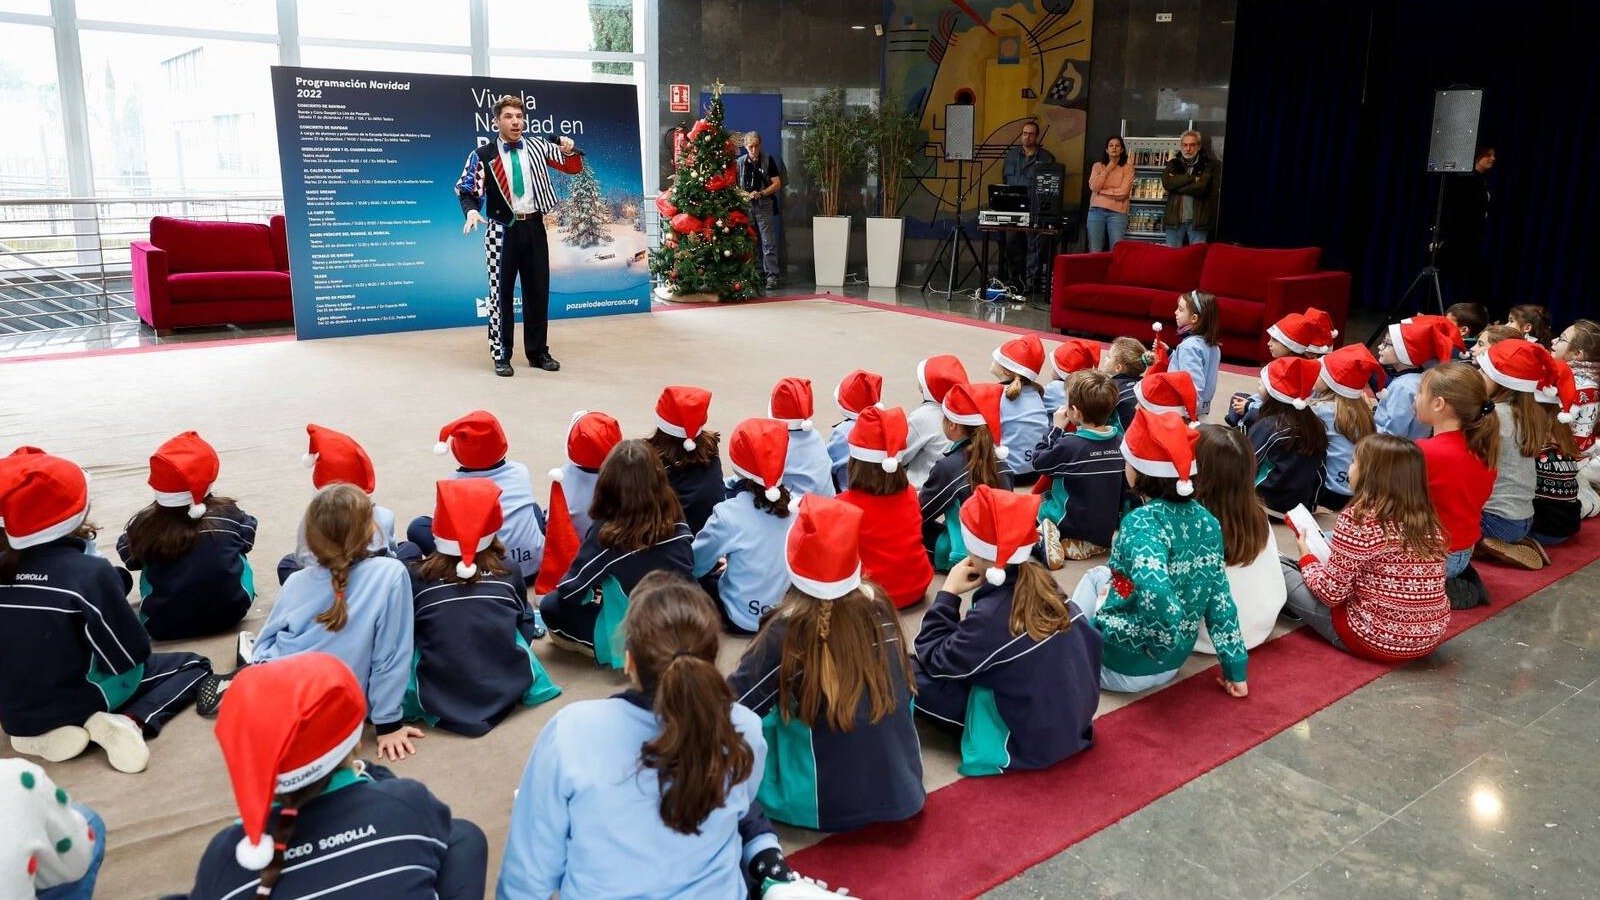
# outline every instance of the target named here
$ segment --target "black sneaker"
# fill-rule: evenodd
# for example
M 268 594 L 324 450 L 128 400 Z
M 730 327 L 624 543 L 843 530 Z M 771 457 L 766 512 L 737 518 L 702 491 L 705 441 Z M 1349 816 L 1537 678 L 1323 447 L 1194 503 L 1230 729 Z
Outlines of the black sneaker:
M 196 698 L 196 712 L 204 718 L 213 718 L 217 715 L 223 695 L 237 672 L 226 675 L 211 674 L 201 681 Z
M 496 361 L 494 368 L 496 375 L 502 377 L 510 377 L 514 376 L 514 370 L 509 361 Z
M 542 352 L 531 364 L 535 367 L 550 372 L 559 371 L 561 367 L 559 362 L 554 359 L 548 352 Z
M 241 667 L 247 666 L 253 662 L 253 651 L 256 637 L 253 632 L 243 631 L 238 636 L 236 650 L 236 666 Z

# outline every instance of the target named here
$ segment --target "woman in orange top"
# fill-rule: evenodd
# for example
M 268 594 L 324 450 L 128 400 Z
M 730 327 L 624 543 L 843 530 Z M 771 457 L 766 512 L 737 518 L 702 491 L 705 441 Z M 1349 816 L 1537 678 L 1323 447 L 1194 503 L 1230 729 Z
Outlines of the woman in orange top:
M 1107 141 L 1102 160 L 1093 166 L 1089 178 L 1091 196 L 1087 220 L 1089 252 L 1101 252 L 1110 249 L 1123 239 L 1127 231 L 1134 169 L 1128 158 L 1121 136 L 1112 136 Z

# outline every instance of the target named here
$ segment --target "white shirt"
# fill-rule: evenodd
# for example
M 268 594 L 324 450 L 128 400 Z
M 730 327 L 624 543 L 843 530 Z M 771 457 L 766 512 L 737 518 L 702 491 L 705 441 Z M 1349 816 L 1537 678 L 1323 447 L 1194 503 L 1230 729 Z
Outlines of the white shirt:
M 560 162 L 565 158 L 557 146 L 542 139 L 525 134 L 522 139 L 522 146 L 517 155 L 518 161 L 522 167 L 524 192 L 519 195 L 512 195 L 513 179 L 510 154 L 506 148 L 506 142 L 497 135 L 495 139 L 499 155 L 506 174 L 506 193 L 514 214 L 522 215 L 537 212 L 549 212 L 555 208 L 556 199 L 545 162 L 546 156 Z

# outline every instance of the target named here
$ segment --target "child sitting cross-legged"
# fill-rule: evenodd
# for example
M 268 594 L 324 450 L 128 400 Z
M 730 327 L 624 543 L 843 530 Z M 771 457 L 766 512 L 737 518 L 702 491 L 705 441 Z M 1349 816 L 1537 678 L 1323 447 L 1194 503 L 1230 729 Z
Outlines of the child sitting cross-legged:
M 1324 311 L 1313 307 L 1301 312 L 1290 312 L 1267 329 L 1267 348 L 1270 361 L 1290 356 L 1314 360 L 1332 352 L 1339 332 L 1332 327 L 1331 317 Z M 1231 399 L 1225 420 L 1228 425 L 1248 427 L 1254 422 L 1260 401 L 1259 394 L 1235 393 Z
M 1256 420 L 1248 432 L 1257 460 L 1256 492 L 1269 511 L 1282 515 L 1299 505 L 1314 508 L 1323 483 L 1328 437 L 1321 420 L 1310 404 L 1323 370 L 1316 361 L 1294 357 L 1285 357 L 1272 362 L 1261 370 L 1261 403 Z
M 648 439 L 665 471 L 669 485 L 677 497 L 683 518 L 691 534 L 696 534 L 705 524 L 715 506 L 726 498 L 719 448 L 721 435 L 706 428 L 712 394 L 700 387 L 673 385 L 662 389 L 655 408 L 657 428 Z
M 827 444 L 814 427 L 814 396 L 811 380 L 802 378 L 790 377 L 781 379 L 774 387 L 769 400 L 768 416 L 783 423 L 788 430 L 788 446 L 782 481 L 795 496 L 814 493 L 829 497 L 836 493 L 832 475 L 832 464 Z
M 1458 328 L 1443 316 L 1419 316 L 1388 326 L 1387 333 L 1378 350 L 1379 363 L 1394 369 L 1396 375 L 1382 392 L 1374 412 L 1374 421 L 1377 431 L 1412 440 L 1428 437 L 1427 427 L 1416 421 L 1414 407 L 1415 396 L 1424 371 L 1453 359 L 1465 346 Z
M 1118 401 L 1113 422 L 1122 433 L 1131 425 L 1139 404 L 1136 391 L 1146 368 L 1144 346 L 1135 338 L 1123 336 L 1113 340 L 1102 353 L 1099 370 L 1111 376 L 1118 388 Z
M 301 456 L 302 465 L 311 469 L 313 488 L 319 490 L 332 484 L 343 483 L 356 485 L 371 498 L 376 488 L 375 470 L 370 458 L 362 446 L 351 436 L 310 422 L 306 427 L 308 434 L 308 451 Z M 374 501 L 373 510 L 376 526 L 370 548 L 373 555 L 400 556 L 400 547 L 395 538 L 395 513 Z M 282 585 L 291 574 L 316 561 L 291 552 L 280 559 L 277 568 L 278 583 Z M 240 638 L 244 647 L 254 636 L 247 632 Z
M 694 577 L 718 605 L 731 632 L 753 634 L 767 612 L 779 603 L 788 581 L 782 558 L 783 541 L 791 525 L 790 495 L 782 480 L 790 431 L 780 421 L 766 418 L 745 420 L 737 425 L 729 437 L 729 461 L 736 478 L 728 498 L 715 506 L 710 518 L 693 540 Z
M 1014 487 L 1012 473 L 1005 463 L 1010 454 L 1008 447 L 998 443 L 1001 425 L 1000 407 L 1003 388 L 997 384 L 956 385 L 948 391 L 942 404 L 944 433 L 952 442 L 952 449 L 935 466 L 919 493 L 923 540 L 936 570 L 946 570 L 968 555 L 959 545 L 961 538 L 954 519 L 959 508 L 979 485 L 1008 490 Z
M 860 555 L 866 577 L 883 588 L 895 608 L 905 608 L 923 601 L 935 573 L 919 538 L 920 517 L 917 493 L 910 486 L 899 456 L 905 449 L 908 429 L 905 413 L 897 407 L 885 409 L 870 408 L 863 411 L 850 435 L 850 488 L 838 498 L 862 510 Z
M 1067 338 L 1052 350 L 1050 356 L 1053 369 L 1053 377 L 1044 387 L 1044 399 L 1047 413 L 1053 414 L 1066 405 L 1066 381 L 1074 373 L 1085 370 L 1098 370 L 1102 363 L 1102 345 L 1094 341 L 1076 338 Z
M 870 406 L 880 405 L 883 379 L 881 375 L 861 369 L 857 369 L 846 375 L 835 389 L 834 398 L 844 417 L 831 431 L 827 444 L 827 450 L 832 466 L 832 478 L 837 491 L 848 489 L 848 436 L 862 410 Z
M 1115 412 L 1117 387 L 1110 377 L 1091 368 L 1072 373 L 1066 380 L 1065 405 L 1055 411 L 1053 425 L 1034 453 L 1035 469 L 1052 480 L 1039 510 L 1047 565 L 1060 569 L 1064 559 L 1084 560 L 1107 552 L 1120 517 L 1124 487 L 1124 463 L 1120 452 L 1119 431 L 1108 423 Z
M 1369 404 L 1367 391 L 1371 386 L 1383 387 L 1385 376 L 1381 365 L 1365 345 L 1352 343 L 1320 359 L 1321 375 L 1311 407 L 1322 422 L 1327 438 L 1323 483 L 1317 497 L 1318 505 L 1337 512 L 1347 504 L 1351 495 L 1348 471 L 1356 443 L 1376 431 L 1372 408 Z
M 1248 439 L 1239 429 L 1211 424 L 1199 425 L 1196 447 L 1195 499 L 1216 518 L 1222 533 L 1227 579 L 1235 606 L 1240 634 L 1246 649 L 1253 649 L 1270 638 L 1285 600 L 1285 590 L 1279 566 L 1279 548 L 1267 514 L 1251 487 L 1256 469 L 1255 455 Z M 1197 652 L 1213 654 L 1217 653 L 1203 621 L 1195 647 Z
M 969 379 L 960 358 L 950 355 L 937 355 L 919 361 L 917 369 L 917 380 L 923 401 L 907 414 L 907 447 L 902 461 L 908 482 L 913 489 L 920 491 L 937 462 L 949 452 L 952 442 L 944 433 L 942 403 L 949 390 L 956 385 L 968 383 Z

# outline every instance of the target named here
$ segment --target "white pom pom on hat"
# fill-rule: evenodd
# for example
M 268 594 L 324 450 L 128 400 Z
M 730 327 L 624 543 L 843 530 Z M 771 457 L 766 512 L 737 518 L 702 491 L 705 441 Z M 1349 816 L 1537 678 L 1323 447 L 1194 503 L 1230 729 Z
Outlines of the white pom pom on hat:
M 692 439 L 685 438 L 682 444 L 685 451 L 693 451 L 696 447 L 696 442 Z
M 1304 399 L 1296 398 L 1293 402 L 1293 407 L 1298 410 L 1306 409 L 1308 404 Z
M 814 429 L 813 421 L 809 418 L 801 421 L 800 426 L 800 430 L 806 431 L 810 431 Z
M 894 474 L 899 468 L 899 462 L 897 457 L 891 455 L 885 458 L 880 464 L 884 472 Z
M 1182 479 L 1177 482 L 1176 491 L 1181 496 L 1189 496 L 1193 494 L 1194 490 L 1192 479 Z
M 463 558 L 457 562 L 455 569 L 456 573 L 460 578 L 467 579 L 472 578 L 477 572 L 477 568 L 474 563 Z
M 206 506 L 202 503 L 192 503 L 188 509 L 188 516 L 192 519 L 198 519 L 203 518 L 206 511 Z
M 999 459 L 1004 460 L 1008 458 L 1010 454 L 1009 448 L 1002 444 L 997 444 L 995 447 L 995 456 Z
M 1569 424 L 1574 420 L 1574 416 L 1569 410 L 1563 410 L 1557 414 L 1557 420 L 1563 424 Z
M 235 852 L 235 859 L 241 867 L 249 871 L 260 871 L 265 869 L 271 862 L 274 856 L 274 847 L 271 837 L 264 834 L 260 840 L 252 842 L 248 837 L 242 837 L 236 845 Z
M 548 478 L 554 482 L 562 482 L 564 479 L 564 471 L 560 468 L 553 468 L 548 471 Z
M 445 441 L 438 441 L 433 447 L 433 452 L 437 455 L 445 455 L 449 450 L 449 444 Z
M 306 468 L 314 468 L 318 460 L 318 454 L 308 452 L 301 455 L 301 464 Z
M 765 488 L 764 495 L 769 502 L 775 502 L 781 497 L 781 489 L 776 486 Z
M 997 586 L 1004 584 L 1006 577 L 1006 571 L 1003 565 L 996 565 L 990 567 L 985 573 L 985 580 L 992 585 Z

